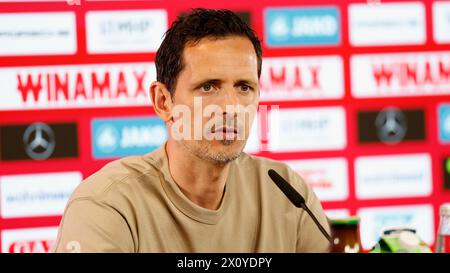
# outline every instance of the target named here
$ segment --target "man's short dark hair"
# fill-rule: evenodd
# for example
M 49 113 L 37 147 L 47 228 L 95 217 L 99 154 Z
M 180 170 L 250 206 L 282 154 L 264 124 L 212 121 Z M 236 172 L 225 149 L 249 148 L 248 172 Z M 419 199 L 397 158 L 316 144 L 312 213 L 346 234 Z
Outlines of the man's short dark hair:
M 238 36 L 247 37 L 253 45 L 257 58 L 258 72 L 258 78 L 261 76 L 262 52 L 260 41 L 254 31 L 237 15 L 233 12 L 228 10 L 215 10 L 198 8 L 192 9 L 190 13 L 180 15 L 172 24 L 165 34 L 165 36 L 156 54 L 156 64 L 157 80 L 165 84 L 172 96 L 175 90 L 177 79 L 184 66 L 183 61 L 183 50 L 187 43 L 195 43 L 206 37 L 217 38 L 222 38 L 235 35 Z

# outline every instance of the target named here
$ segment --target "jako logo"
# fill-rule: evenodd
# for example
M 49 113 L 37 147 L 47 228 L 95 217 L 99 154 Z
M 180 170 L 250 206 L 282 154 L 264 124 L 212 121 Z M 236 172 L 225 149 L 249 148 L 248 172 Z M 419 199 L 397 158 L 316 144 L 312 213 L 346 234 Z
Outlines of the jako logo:
M 438 112 L 439 120 L 439 137 L 441 142 L 444 143 L 449 143 L 450 141 L 450 104 L 446 105 L 443 105 L 439 106 Z
M 93 154 L 94 158 L 121 157 L 121 156 L 145 154 L 152 151 L 162 145 L 167 140 L 167 133 L 164 122 L 160 118 L 142 117 L 143 118 L 117 119 L 96 119 L 92 122 L 93 140 Z
M 327 7 L 325 8 L 311 8 L 277 9 L 267 9 L 265 12 L 265 35 L 267 45 L 271 47 L 294 46 L 327 45 L 337 45 L 340 41 L 340 27 L 339 10 L 335 7 Z

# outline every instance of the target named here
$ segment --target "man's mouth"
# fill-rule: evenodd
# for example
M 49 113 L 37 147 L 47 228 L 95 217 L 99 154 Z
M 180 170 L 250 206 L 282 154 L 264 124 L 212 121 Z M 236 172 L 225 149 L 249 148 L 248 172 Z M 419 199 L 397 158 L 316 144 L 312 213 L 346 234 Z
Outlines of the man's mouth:
M 214 138 L 217 140 L 234 140 L 236 139 L 238 135 L 238 131 L 237 128 L 232 127 L 228 127 L 224 126 L 226 127 L 219 127 L 215 129 L 213 127 L 213 133 L 215 136 Z
M 219 132 L 226 133 L 232 133 L 237 134 L 238 132 L 239 131 L 235 128 L 229 127 L 220 127 L 216 129 L 215 128 L 214 133 L 221 133 Z

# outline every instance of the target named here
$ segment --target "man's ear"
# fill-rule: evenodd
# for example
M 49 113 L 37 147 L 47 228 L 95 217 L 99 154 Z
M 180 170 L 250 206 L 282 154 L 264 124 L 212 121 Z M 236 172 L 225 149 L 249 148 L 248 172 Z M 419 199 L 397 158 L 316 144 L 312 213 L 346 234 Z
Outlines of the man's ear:
M 163 83 L 155 81 L 151 84 L 150 91 L 150 97 L 155 111 L 161 119 L 165 122 L 172 121 L 172 101 L 171 94 Z

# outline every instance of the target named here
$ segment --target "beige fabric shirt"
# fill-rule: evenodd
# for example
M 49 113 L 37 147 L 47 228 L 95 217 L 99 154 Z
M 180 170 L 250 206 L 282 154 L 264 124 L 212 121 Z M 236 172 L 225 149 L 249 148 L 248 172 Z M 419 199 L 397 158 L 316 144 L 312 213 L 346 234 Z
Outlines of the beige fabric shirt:
M 308 206 L 329 232 L 327 220 L 320 203 L 315 194 L 300 177 L 284 163 L 248 155 L 244 153 L 236 160 L 232 162 L 227 180 L 223 199 L 218 210 L 209 210 L 201 207 L 190 201 L 183 193 L 170 175 L 165 145 L 145 156 L 132 156 L 111 162 L 80 184 L 71 197 L 65 210 L 60 226 L 54 251 L 59 252 L 257 252 L 320 252 L 327 251 L 329 244 L 307 213 L 293 205 L 269 178 L 267 172 L 271 167 L 292 184 L 304 196 Z

